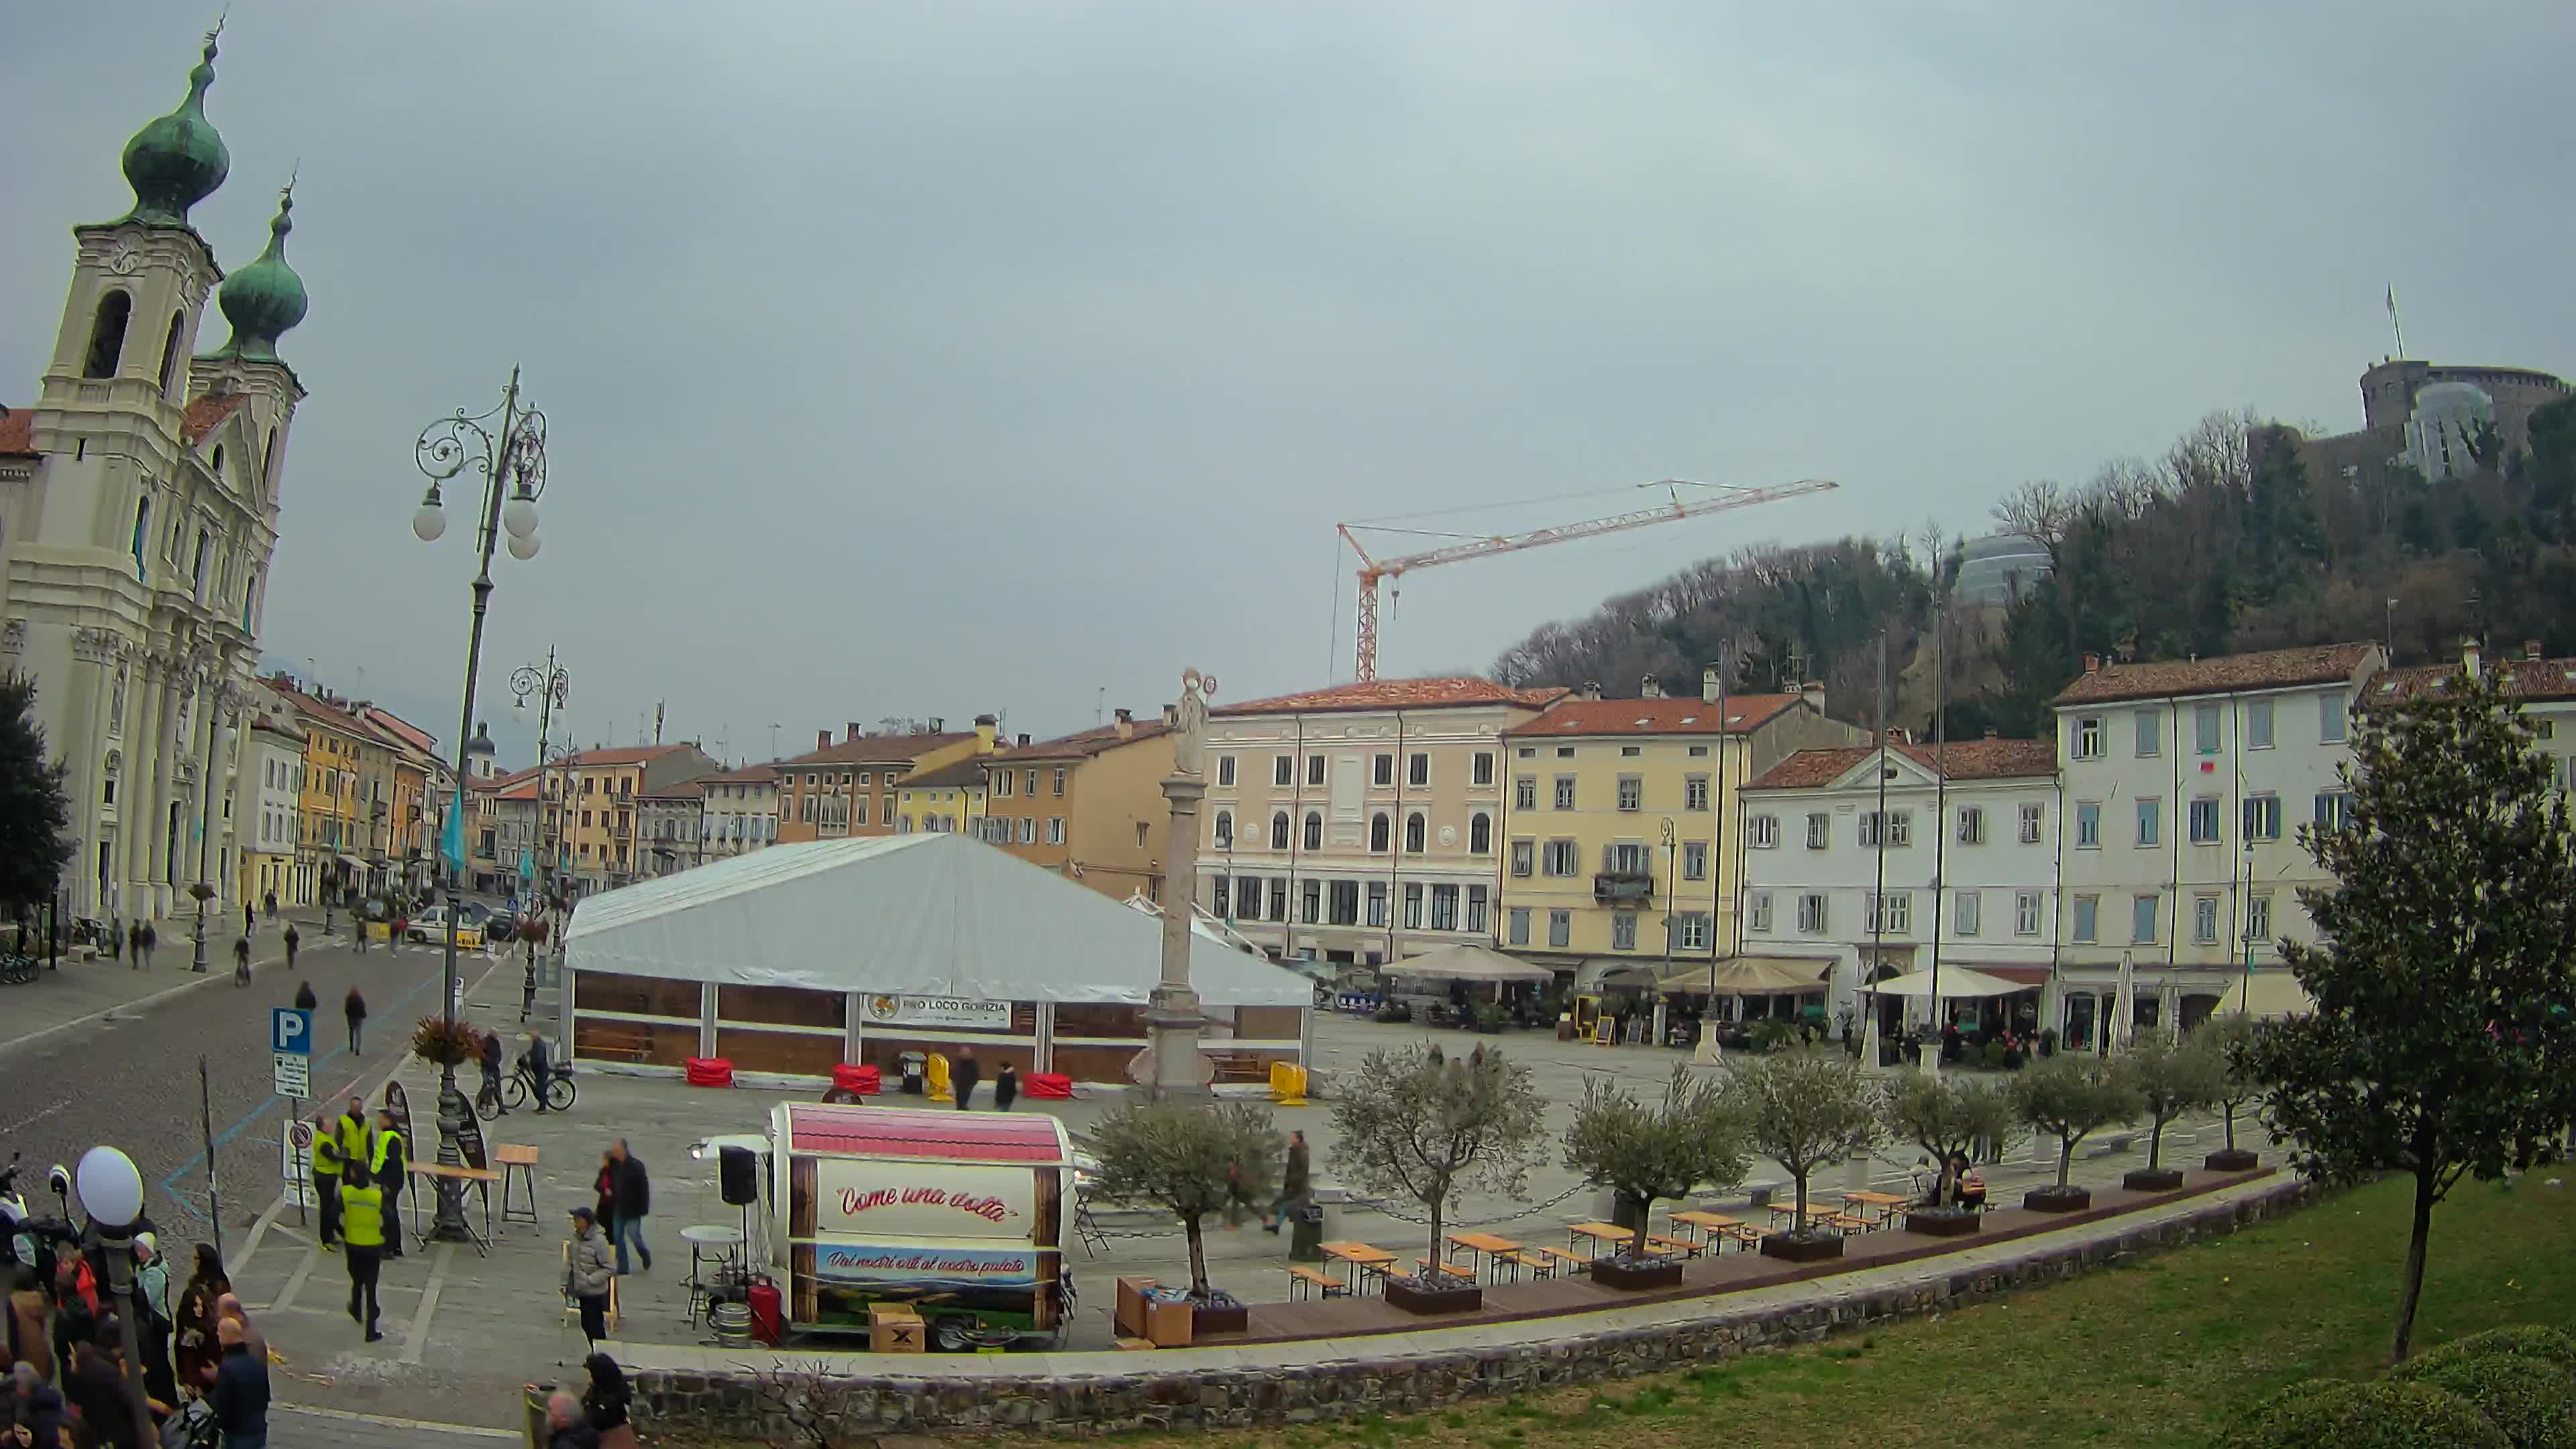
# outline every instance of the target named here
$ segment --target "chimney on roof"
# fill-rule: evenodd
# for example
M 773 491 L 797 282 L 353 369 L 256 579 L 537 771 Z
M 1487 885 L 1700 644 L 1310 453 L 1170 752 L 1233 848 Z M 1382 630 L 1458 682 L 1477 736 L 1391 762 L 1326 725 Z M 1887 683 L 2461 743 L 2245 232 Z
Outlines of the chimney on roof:
M 817 751 L 827 749 L 833 744 L 828 729 L 820 729 L 818 735 Z
M 2093 653 L 2086 653 L 2083 657 L 2083 670 L 2086 675 L 2092 675 L 2100 672 L 2102 661 L 2100 655 Z
M 1704 666 L 1701 677 L 1702 702 L 1713 704 L 1717 702 L 1721 694 L 1720 673 L 1718 667 L 1714 665 Z
M 863 736 L 864 732 L 860 723 L 855 721 L 845 723 L 845 742 L 854 742 Z
M 1642 678 L 1640 686 L 1640 699 L 1659 699 L 1665 697 L 1665 691 L 1659 678 L 1651 673 Z
M 928 732 L 934 734 L 944 733 L 944 717 L 931 717 L 927 722 Z
M 988 713 L 978 715 L 975 719 L 975 731 L 977 738 L 977 753 L 988 753 L 995 748 L 997 741 L 998 720 L 996 715 Z
M 2463 637 L 2462 646 L 2462 664 L 2464 672 L 2474 676 L 2482 669 L 2481 642 L 2474 634 Z
M 1164 726 L 1168 728 L 1177 728 L 1179 721 L 1178 705 L 1173 703 L 1167 703 L 1161 707 L 1161 719 Z
M 1801 683 L 1798 689 L 1799 695 L 1820 713 L 1824 710 L 1826 696 L 1824 683 L 1820 680 L 1809 680 Z
M 1027 732 L 1019 732 L 1015 738 L 1016 745 L 1023 748 L 1028 747 L 1032 742 L 1031 735 Z
M 1133 737 L 1133 720 L 1132 711 L 1125 707 L 1119 707 L 1114 710 L 1114 728 L 1118 737 L 1123 740 Z
M 1602 699 L 1602 686 L 1598 680 L 1586 680 L 1577 693 L 1578 697 L 1585 700 L 1596 701 Z
M 2541 641 L 2534 639 L 2524 640 L 2524 653 L 2526 660 L 2537 661 L 2544 657 Z

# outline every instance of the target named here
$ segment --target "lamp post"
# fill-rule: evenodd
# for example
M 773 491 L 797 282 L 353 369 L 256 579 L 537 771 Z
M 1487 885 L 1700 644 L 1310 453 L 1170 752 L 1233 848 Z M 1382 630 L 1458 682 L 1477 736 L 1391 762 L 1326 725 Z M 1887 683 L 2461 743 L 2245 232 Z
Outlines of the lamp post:
M 142 1216 L 142 1185 L 137 1167 L 121 1150 L 104 1145 L 91 1148 L 81 1159 L 75 1171 L 75 1189 L 87 1221 L 84 1248 L 97 1250 L 107 1265 L 109 1289 L 118 1319 L 128 1405 L 143 1444 L 156 1443 L 158 1437 L 147 1402 L 132 1293 L 134 1284 L 131 1231 Z
M 531 696 L 539 700 L 538 740 L 539 808 L 537 844 L 540 860 L 535 886 L 541 899 L 547 896 L 553 870 L 553 858 L 545 853 L 545 818 L 551 802 L 547 790 L 552 761 L 549 757 L 552 708 L 559 704 L 568 704 L 569 673 L 558 665 L 556 652 L 551 646 L 544 668 L 531 664 L 516 669 L 511 676 L 514 712 L 524 713 Z
M 471 619 L 455 766 L 460 783 L 467 775 L 482 641 L 492 584 L 492 553 L 505 535 L 510 556 L 526 562 L 539 552 L 537 501 L 545 488 L 545 414 L 520 402 L 518 369 L 514 367 L 498 407 L 470 417 L 462 409 L 425 427 L 416 442 L 416 464 L 431 482 L 412 521 L 413 533 L 424 543 L 435 543 L 446 531 L 441 484 L 470 469 L 482 475 L 482 495 L 476 518 L 477 573 L 471 584 Z M 452 1037 L 460 1004 L 458 949 L 461 862 L 449 861 L 442 841 L 441 862 L 446 868 L 446 912 L 442 980 L 442 1021 Z M 462 1167 L 460 1135 L 468 1106 L 457 1085 L 455 1062 L 441 1062 L 438 1162 Z M 444 1176 L 439 1179 L 433 1236 L 444 1241 L 470 1241 L 460 1184 Z

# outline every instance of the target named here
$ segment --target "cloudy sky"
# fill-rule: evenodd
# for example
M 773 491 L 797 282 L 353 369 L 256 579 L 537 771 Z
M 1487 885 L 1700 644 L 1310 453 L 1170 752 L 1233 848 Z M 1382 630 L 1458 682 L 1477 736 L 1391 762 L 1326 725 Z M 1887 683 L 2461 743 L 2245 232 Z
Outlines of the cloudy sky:
M 755 758 L 851 720 L 1006 711 L 1009 728 L 1049 733 L 1169 697 L 1184 664 L 1214 671 L 1231 699 L 1348 676 L 1351 584 L 1334 521 L 1551 498 L 1427 525 L 1502 530 L 1623 510 L 1649 479 L 1840 480 L 1838 494 L 1417 575 L 1388 607 L 1385 672 L 1476 670 L 1530 627 L 1734 545 L 1920 526 L 1976 530 L 2004 488 L 2156 449 L 2210 408 L 2245 406 L 2338 429 L 2358 425 L 2357 372 L 2391 348 L 2382 288 L 2394 282 L 2415 355 L 2575 370 L 2576 308 L 2559 259 L 2576 218 L 2565 170 L 2576 10 L 2562 3 L 1648 4 L 527 3 L 367 4 L 234 0 L 209 110 L 232 150 L 231 180 L 195 217 L 227 265 L 255 256 L 279 184 L 300 164 L 292 254 L 313 309 L 283 348 L 312 392 L 295 429 L 264 645 L 451 733 L 472 569 L 461 525 L 434 549 L 411 540 L 414 436 L 435 414 L 489 405 L 515 362 L 553 426 L 542 557 L 499 564 L 484 687 L 558 646 L 580 739 L 630 741 L 659 699 L 671 732 Z M 69 270 L 71 225 L 121 214 L 123 140 L 175 102 L 214 10 L 156 3 L 22 6 L 0 58 L 8 201 L 0 209 L 0 402 L 32 401 Z

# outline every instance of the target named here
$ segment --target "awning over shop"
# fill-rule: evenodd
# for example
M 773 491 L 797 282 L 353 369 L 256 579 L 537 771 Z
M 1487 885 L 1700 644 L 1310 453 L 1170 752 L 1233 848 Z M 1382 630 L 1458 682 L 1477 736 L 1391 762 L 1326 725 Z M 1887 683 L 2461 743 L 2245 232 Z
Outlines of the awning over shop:
M 1476 944 L 1465 943 L 1427 952 L 1380 968 L 1384 974 L 1405 979 L 1494 983 L 1509 982 L 1552 983 L 1555 973 L 1546 966 L 1528 962 Z
M 1977 962 L 1952 963 L 1945 961 L 1943 967 L 1945 980 L 1950 971 L 1964 967 L 2004 981 L 2012 982 L 2026 989 L 2047 985 L 2052 973 L 2050 966 L 2021 964 L 2002 965 Z
M 1158 979 L 1162 921 L 961 833 L 932 833 L 781 845 L 580 900 L 565 934 L 566 963 L 572 970 L 731 984 L 1003 1001 L 1144 1004 Z M 1190 984 L 1212 1006 L 1312 1006 L 1314 989 L 1305 977 L 1224 942 L 1203 922 L 1193 922 Z
M 1824 977 L 1834 963 L 1830 959 L 1805 957 L 1758 957 L 1742 956 L 1720 960 L 1711 967 L 1694 967 L 1674 972 L 1657 982 L 1659 992 L 1750 996 L 1809 993 L 1825 989 Z
M 1968 967 L 1944 965 L 1938 973 L 1938 994 L 1943 1000 L 1991 997 L 2031 989 L 2021 983 L 2002 979 Z M 1863 989 L 1881 994 L 1913 998 L 1930 997 L 1934 992 L 1934 971 L 1921 970 L 1870 984 Z

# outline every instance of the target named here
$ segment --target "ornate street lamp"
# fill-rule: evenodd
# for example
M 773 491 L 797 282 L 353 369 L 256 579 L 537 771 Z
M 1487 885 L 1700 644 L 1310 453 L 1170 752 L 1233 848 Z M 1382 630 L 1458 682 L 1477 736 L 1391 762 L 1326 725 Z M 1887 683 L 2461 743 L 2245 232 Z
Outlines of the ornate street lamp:
M 132 1293 L 134 1265 L 130 1233 L 142 1216 L 142 1183 L 136 1166 L 121 1150 L 108 1146 L 95 1146 L 82 1156 L 75 1171 L 75 1190 L 87 1220 L 83 1246 L 105 1260 L 110 1295 L 115 1304 L 124 1361 L 128 1405 L 143 1443 L 157 1442 L 147 1401 Z
M 468 778 L 481 647 L 492 583 L 492 553 L 505 537 L 510 555 L 525 562 L 539 552 L 537 501 L 545 488 L 546 415 L 520 401 L 518 368 L 514 368 L 498 407 L 472 416 L 460 410 L 425 427 L 416 442 L 416 464 L 431 481 L 411 524 L 416 538 L 435 543 L 446 531 L 442 485 L 468 470 L 481 474 L 482 495 L 476 516 L 477 573 L 471 585 L 471 621 L 456 758 L 458 785 Z M 446 910 L 441 1017 L 452 1035 L 460 1005 L 458 949 L 461 862 L 449 860 L 442 841 L 441 862 L 446 871 Z M 460 1136 L 469 1106 L 457 1085 L 454 1061 L 441 1062 L 438 1163 L 462 1166 Z M 447 1241 L 471 1241 L 460 1182 L 443 1176 L 438 1180 L 433 1237 Z

